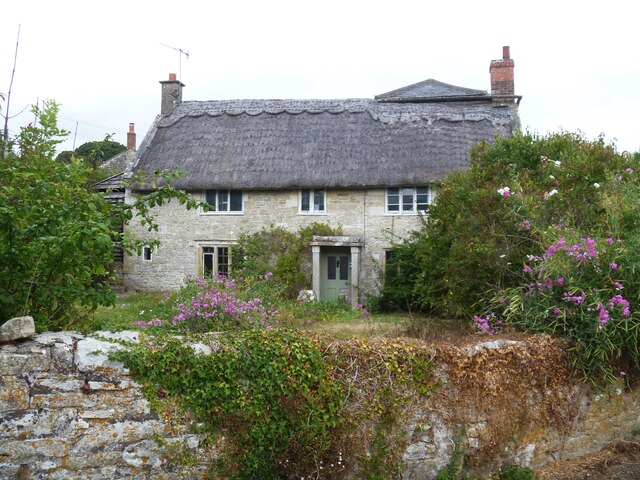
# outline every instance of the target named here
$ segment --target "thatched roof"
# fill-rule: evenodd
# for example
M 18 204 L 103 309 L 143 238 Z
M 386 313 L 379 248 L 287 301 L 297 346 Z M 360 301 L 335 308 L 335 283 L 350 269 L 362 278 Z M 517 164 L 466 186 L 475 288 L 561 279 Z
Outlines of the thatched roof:
M 180 169 L 184 174 L 173 185 L 188 190 L 223 188 L 251 189 L 375 187 L 401 185 L 419 185 L 440 181 L 450 170 L 467 168 L 469 161 L 469 147 L 478 142 L 512 134 L 519 125 L 517 106 L 493 107 L 490 96 L 481 91 L 459 88 L 431 80 L 381 95 L 378 100 L 361 99 L 339 100 L 257 100 L 189 101 L 179 104 L 171 114 L 158 117 L 140 149 L 136 168 L 149 172 L 159 169 Z M 440 100 L 429 102 L 427 93 L 430 87 Z M 460 101 L 460 96 L 474 96 L 473 101 Z M 442 101 L 448 89 L 452 101 Z

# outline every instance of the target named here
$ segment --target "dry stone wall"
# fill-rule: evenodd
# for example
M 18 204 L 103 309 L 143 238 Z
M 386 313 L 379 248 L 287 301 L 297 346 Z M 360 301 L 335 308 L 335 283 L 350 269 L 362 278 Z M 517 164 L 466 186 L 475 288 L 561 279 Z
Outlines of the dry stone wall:
M 171 445 L 178 445 L 206 459 L 210 453 L 202 450 L 197 436 L 189 433 L 189 425 L 176 425 L 175 420 L 161 417 L 152 411 L 141 390 L 122 365 L 108 359 L 108 352 L 123 347 L 112 339 L 138 341 L 136 332 L 104 333 L 87 336 L 71 332 L 37 334 L 28 339 L 0 345 L 0 479 L 152 479 L 203 478 L 204 467 L 185 467 L 171 462 Z M 610 441 L 632 437 L 640 428 L 640 390 L 614 389 L 605 393 L 596 393 L 577 380 L 566 375 L 557 359 L 563 350 L 550 338 L 480 341 L 465 347 L 439 347 L 437 372 L 442 384 L 429 403 L 416 412 L 406 428 L 407 445 L 403 455 L 404 471 L 403 478 L 413 480 L 434 478 L 451 461 L 457 446 L 463 452 L 467 466 L 477 475 L 486 475 L 506 463 L 537 467 L 556 460 L 571 459 L 597 451 Z
M 169 463 L 166 449 L 159 446 L 157 440 L 163 438 L 169 443 L 182 442 L 194 449 L 198 446 L 198 438 L 163 421 L 151 410 L 139 387 L 120 364 L 108 360 L 107 353 L 121 346 L 111 342 L 74 333 L 41 333 L 28 340 L 0 346 L 0 479 L 155 479 L 176 478 L 176 467 Z M 108 337 L 135 340 L 137 333 L 103 334 Z

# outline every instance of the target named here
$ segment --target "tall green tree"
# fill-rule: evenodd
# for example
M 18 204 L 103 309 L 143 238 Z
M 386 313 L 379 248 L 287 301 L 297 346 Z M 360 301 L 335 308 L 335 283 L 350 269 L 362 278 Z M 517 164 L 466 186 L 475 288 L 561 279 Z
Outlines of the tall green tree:
M 100 194 L 86 187 L 91 168 L 76 158 L 68 163 L 55 161 L 55 149 L 66 133 L 58 128 L 56 118 L 58 107 L 54 102 L 46 102 L 41 110 L 36 106 L 33 110 L 39 121 L 32 125 L 24 127 L 15 141 L 1 147 L 8 153 L 0 161 L 0 322 L 19 315 L 32 315 L 39 330 L 68 328 L 87 310 L 112 303 L 114 299 L 110 286 L 114 247 L 122 246 L 129 250 L 158 242 L 139 239 L 126 239 L 111 227 L 115 216 L 126 222 L 137 218 L 146 224 L 150 230 L 157 229 L 150 211 L 153 207 L 175 198 L 191 209 L 200 203 L 168 186 L 159 188 L 147 195 L 139 196 L 133 204 L 109 205 Z

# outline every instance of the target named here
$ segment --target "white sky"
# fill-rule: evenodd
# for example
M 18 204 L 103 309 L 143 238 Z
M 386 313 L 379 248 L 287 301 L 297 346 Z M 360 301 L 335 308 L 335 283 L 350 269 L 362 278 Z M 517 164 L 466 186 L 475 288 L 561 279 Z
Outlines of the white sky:
M 164 43 L 191 53 L 189 59 L 182 58 L 183 100 L 205 100 L 240 98 L 366 98 L 430 78 L 465 87 L 489 90 L 489 62 L 502 56 L 502 45 L 509 45 L 515 64 L 516 93 L 523 96 L 520 112 L 523 128 L 540 133 L 562 130 L 583 132 L 590 139 L 602 133 L 622 151 L 640 151 L 640 65 L 639 4 L 633 1 L 609 0 L 466 1 L 356 0 L 204 0 L 156 1 L 125 0 L 89 1 L 11 0 L 0 9 L 0 93 L 8 93 L 19 24 L 22 28 L 9 113 L 12 117 L 39 100 L 53 99 L 62 105 L 58 124 L 72 133 L 60 150 L 71 149 L 76 131 L 75 147 L 113 132 L 115 141 L 125 144 L 129 121 L 135 123 L 139 144 L 160 109 L 160 80 L 166 80 L 170 72 L 180 73 L 179 53 L 160 44 Z M 27 110 L 9 121 L 12 134 L 33 118 Z M 2 114 L 6 113 L 6 102 L 1 102 Z

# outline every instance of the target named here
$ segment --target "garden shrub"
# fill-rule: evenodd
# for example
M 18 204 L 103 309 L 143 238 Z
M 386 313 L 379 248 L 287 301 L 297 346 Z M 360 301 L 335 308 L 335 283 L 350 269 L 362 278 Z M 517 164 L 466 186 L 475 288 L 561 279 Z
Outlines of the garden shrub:
M 610 219 L 605 218 L 608 207 L 613 200 L 625 202 L 613 188 L 607 190 L 613 197 L 594 187 L 625 173 L 625 169 L 638 162 L 628 155 L 618 154 L 612 145 L 605 144 L 602 137 L 592 142 L 572 132 L 546 135 L 522 134 L 497 139 L 493 145 L 482 143 L 471 149 L 471 164 L 467 171 L 453 173 L 446 178 L 433 205 L 429 209 L 423 227 L 406 240 L 394 246 L 387 272 L 397 270 L 404 293 L 392 282 L 386 282 L 384 292 L 395 305 L 405 305 L 444 316 L 470 318 L 475 312 L 475 304 L 495 290 L 516 285 L 521 281 L 521 267 L 529 254 L 540 254 L 544 244 L 543 233 L 559 225 L 580 230 L 586 236 L 596 234 Z M 505 203 L 498 190 L 519 200 L 517 206 Z M 635 175 L 630 181 L 638 185 Z
M 239 236 L 238 244 L 234 249 L 234 255 L 233 272 L 236 277 L 254 277 L 265 272 L 272 272 L 277 282 L 284 287 L 283 292 L 287 299 L 296 298 L 301 289 L 310 289 L 311 283 L 311 252 L 310 243 L 313 236 L 326 236 L 341 235 L 343 231 L 321 223 L 314 223 L 295 232 L 288 230 L 282 227 L 272 225 L 268 228 L 263 228 L 258 232 L 252 234 L 244 233 Z

